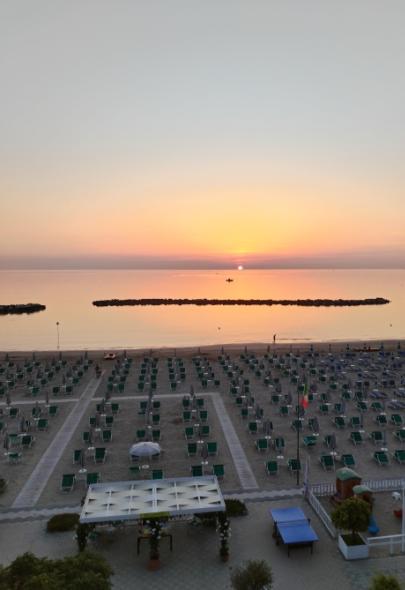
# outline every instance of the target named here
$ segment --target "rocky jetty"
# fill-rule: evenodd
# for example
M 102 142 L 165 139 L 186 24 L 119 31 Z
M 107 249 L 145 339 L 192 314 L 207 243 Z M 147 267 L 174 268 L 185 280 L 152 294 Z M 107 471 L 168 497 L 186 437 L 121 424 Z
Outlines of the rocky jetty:
M 379 297 L 355 300 L 357 299 L 301 299 L 289 300 L 259 299 L 191 299 L 184 298 L 178 299 L 153 298 L 147 299 L 114 299 L 93 301 L 93 305 L 98 307 L 119 306 L 148 306 L 181 305 L 212 306 L 216 305 L 229 306 L 271 306 L 275 305 L 313 307 L 342 307 L 351 306 L 382 305 L 387 304 L 391 301 L 383 298 Z
M 46 306 L 41 304 L 33 303 L 28 303 L 26 304 L 18 304 L 0 305 L 0 315 L 17 314 L 29 314 L 34 313 L 45 310 Z

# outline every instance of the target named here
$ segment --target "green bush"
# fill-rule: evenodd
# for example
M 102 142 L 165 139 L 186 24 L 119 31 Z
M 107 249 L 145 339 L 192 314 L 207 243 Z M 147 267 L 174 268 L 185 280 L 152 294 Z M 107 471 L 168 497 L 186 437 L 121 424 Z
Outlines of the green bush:
M 389 575 L 380 574 L 376 574 L 372 579 L 372 583 L 370 589 L 371 590 L 402 590 L 399 582 L 395 576 Z
M 79 521 L 79 514 L 73 513 L 63 513 L 53 516 L 47 523 L 47 532 L 64 532 L 72 530 L 75 528 Z
M 351 531 L 352 544 L 356 544 L 356 539 L 357 533 L 362 532 L 367 530 L 369 523 L 371 508 L 369 504 L 360 498 L 352 497 L 345 500 L 332 512 L 331 516 L 333 524 L 339 529 Z
M 236 499 L 226 499 L 225 501 L 227 517 L 231 517 L 244 516 L 248 514 L 248 511 L 244 502 L 240 500 Z
M 252 560 L 247 562 L 245 567 L 239 567 L 235 569 L 231 575 L 231 583 L 234 590 L 271 590 L 273 583 L 273 579 L 271 567 L 264 560 Z

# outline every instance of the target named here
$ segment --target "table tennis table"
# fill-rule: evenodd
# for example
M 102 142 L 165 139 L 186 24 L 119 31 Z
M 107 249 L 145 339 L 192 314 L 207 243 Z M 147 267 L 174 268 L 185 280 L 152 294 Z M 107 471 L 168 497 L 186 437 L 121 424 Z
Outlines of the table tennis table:
M 281 542 L 287 546 L 288 557 L 289 555 L 290 547 L 307 546 L 311 548 L 311 555 L 313 551 L 313 542 L 318 541 L 318 537 L 310 524 L 310 519 L 308 519 L 300 507 L 292 507 L 290 508 L 274 509 L 270 510 L 270 514 L 273 520 L 273 535 L 277 545 Z

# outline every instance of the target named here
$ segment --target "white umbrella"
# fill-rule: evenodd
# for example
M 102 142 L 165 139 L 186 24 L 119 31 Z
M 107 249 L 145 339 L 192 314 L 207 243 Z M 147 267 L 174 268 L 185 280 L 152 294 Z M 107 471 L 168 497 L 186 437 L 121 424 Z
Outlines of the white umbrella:
M 135 444 L 130 447 L 129 454 L 132 456 L 143 457 L 156 455 L 161 453 L 161 448 L 158 443 L 150 442 L 141 442 Z

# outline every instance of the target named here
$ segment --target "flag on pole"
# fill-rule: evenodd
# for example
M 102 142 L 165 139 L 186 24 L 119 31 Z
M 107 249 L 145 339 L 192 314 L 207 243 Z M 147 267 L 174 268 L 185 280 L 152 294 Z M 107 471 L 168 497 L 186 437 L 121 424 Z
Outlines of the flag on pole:
M 306 381 L 304 384 L 303 396 L 302 394 L 301 403 L 302 406 L 305 410 L 308 406 L 309 404 L 308 389 Z

